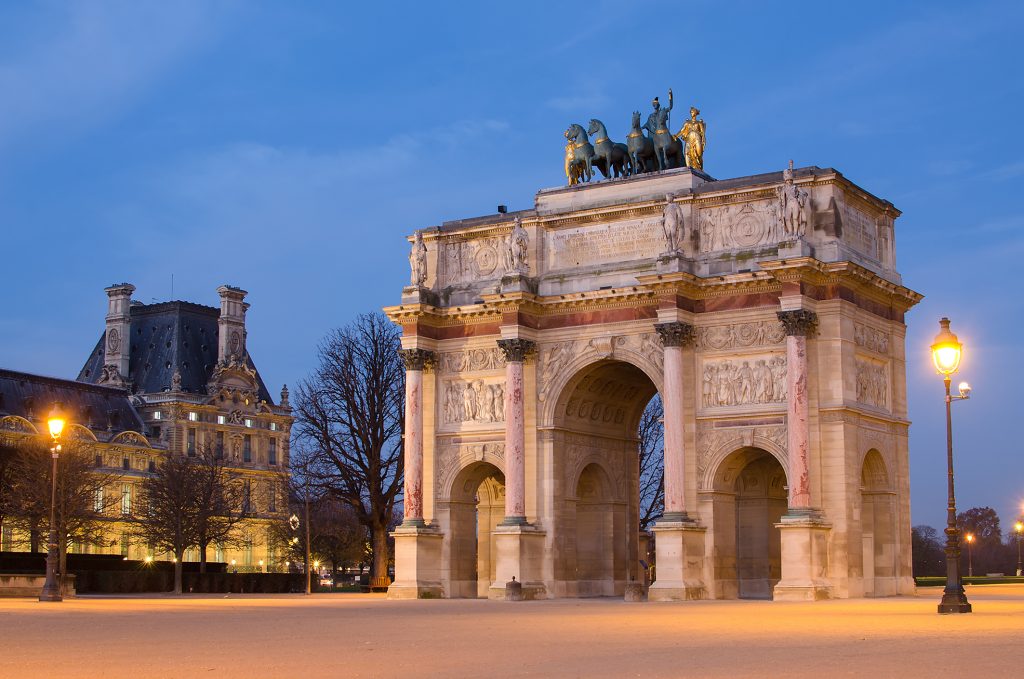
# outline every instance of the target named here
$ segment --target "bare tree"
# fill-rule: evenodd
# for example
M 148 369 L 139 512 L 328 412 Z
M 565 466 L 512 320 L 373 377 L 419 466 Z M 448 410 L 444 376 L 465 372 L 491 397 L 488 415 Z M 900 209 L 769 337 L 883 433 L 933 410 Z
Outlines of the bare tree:
M 643 412 L 638 429 L 639 447 L 639 466 L 640 530 L 647 530 L 657 517 L 664 512 L 664 441 L 663 408 L 660 396 L 656 395 L 648 404 Z
M 57 462 L 55 525 L 59 555 L 59 569 L 62 589 L 66 578 L 67 549 L 70 542 L 106 547 L 107 511 L 117 499 L 105 490 L 115 482 L 117 477 L 96 466 L 92 448 L 81 439 L 70 439 L 64 443 Z M 50 444 L 37 439 L 25 439 L 13 443 L 17 450 L 11 462 L 11 480 L 6 503 L 10 524 L 19 526 L 30 535 L 30 543 L 37 543 L 38 535 L 49 531 L 49 513 L 52 489 L 51 484 L 52 462 Z M 29 544 L 34 551 L 38 544 Z
M 238 546 L 241 540 L 237 527 L 250 513 L 250 508 L 246 506 L 245 490 L 240 475 L 225 466 L 222 454 L 210 446 L 200 446 L 192 460 L 198 471 L 198 487 L 196 491 L 196 545 L 199 551 L 201 574 L 206 572 L 209 545 Z
M 193 462 L 188 456 L 169 452 L 157 465 L 154 473 L 142 482 L 137 510 L 131 518 L 133 536 L 162 551 L 171 553 L 174 557 L 174 594 L 182 594 L 182 569 L 185 550 L 197 543 L 199 538 L 199 494 L 203 486 L 204 478 L 202 466 Z
M 318 349 L 319 367 L 299 387 L 295 412 L 297 441 L 311 451 L 318 482 L 336 498 L 353 509 L 358 519 L 370 532 L 373 556 L 371 574 L 373 581 L 386 577 L 389 560 L 388 531 L 396 502 L 402 490 L 403 474 L 402 442 L 405 374 L 398 352 L 400 348 L 399 330 L 380 313 L 360 315 L 353 323 L 328 335 Z

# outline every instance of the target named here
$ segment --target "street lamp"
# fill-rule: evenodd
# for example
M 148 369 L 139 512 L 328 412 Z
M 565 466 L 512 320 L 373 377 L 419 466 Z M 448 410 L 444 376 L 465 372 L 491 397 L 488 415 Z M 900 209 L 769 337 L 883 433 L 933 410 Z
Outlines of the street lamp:
M 1016 574 L 1019 578 L 1022 574 L 1021 551 L 1021 535 L 1024 530 L 1024 522 L 1018 520 L 1014 525 L 1014 529 L 1017 535 L 1018 559 L 1016 571 Z
M 52 459 L 51 484 L 51 498 L 48 549 L 46 561 L 46 574 L 43 588 L 39 597 L 39 601 L 55 602 L 63 601 L 56 575 L 58 557 L 58 549 L 56 523 L 56 510 L 57 464 L 61 449 L 60 438 L 65 426 L 65 418 L 55 402 L 47 420 L 48 429 L 52 439 L 51 453 Z
M 964 590 L 960 573 L 959 559 L 960 555 L 959 534 L 956 523 L 956 513 L 954 484 L 951 405 L 953 401 L 969 398 L 970 388 L 966 382 L 959 385 L 960 396 L 952 396 L 950 391 L 951 375 L 958 371 L 963 348 L 956 335 L 949 330 L 950 320 L 944 317 L 940 321 L 940 331 L 931 347 L 933 361 L 937 372 L 943 376 L 945 391 L 947 442 L 948 501 L 947 508 L 947 526 L 944 532 L 947 537 L 945 550 L 947 567 L 946 582 L 942 599 L 938 607 L 938 614 L 957 613 L 970 613 L 972 609 Z
M 968 545 L 969 559 L 969 577 L 973 577 L 973 568 L 972 547 L 976 537 L 972 533 L 968 533 L 965 535 L 965 539 Z

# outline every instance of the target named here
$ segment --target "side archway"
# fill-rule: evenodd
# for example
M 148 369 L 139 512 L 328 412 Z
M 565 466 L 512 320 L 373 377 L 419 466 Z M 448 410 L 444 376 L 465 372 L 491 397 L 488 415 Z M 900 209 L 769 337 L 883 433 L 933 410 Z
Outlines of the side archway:
M 504 519 L 505 481 L 503 472 L 492 463 L 475 460 L 461 469 L 455 476 L 447 490 L 447 499 L 438 503 L 438 520 L 445 529 L 442 563 L 447 596 L 453 598 L 485 598 L 495 577 L 496 557 L 492 531 Z
M 892 485 L 892 480 L 882 454 L 876 449 L 871 449 L 865 454 L 860 473 L 861 486 L 860 491 L 860 506 L 862 553 L 862 576 L 865 596 L 892 596 L 898 593 L 897 572 L 898 551 L 896 541 L 896 495 Z

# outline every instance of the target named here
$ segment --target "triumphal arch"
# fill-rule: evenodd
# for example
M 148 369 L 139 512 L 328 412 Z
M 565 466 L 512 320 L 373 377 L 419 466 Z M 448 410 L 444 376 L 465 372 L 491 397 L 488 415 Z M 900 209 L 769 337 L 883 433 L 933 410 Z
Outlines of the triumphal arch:
M 538 191 L 532 209 L 449 222 L 417 231 L 411 240 L 412 281 L 387 315 L 402 327 L 407 376 L 405 522 L 396 531 L 396 577 L 390 597 L 503 597 L 514 578 L 527 598 L 618 596 L 645 586 L 646 537 L 638 532 L 638 418 L 656 393 L 664 405 L 664 514 L 654 526 L 656 578 L 649 588 L 650 600 L 750 597 L 800 600 L 912 593 L 904 315 L 921 297 L 902 285 L 895 263 L 894 222 L 900 211 L 832 169 L 791 167 L 783 171 L 721 180 L 686 166 Z

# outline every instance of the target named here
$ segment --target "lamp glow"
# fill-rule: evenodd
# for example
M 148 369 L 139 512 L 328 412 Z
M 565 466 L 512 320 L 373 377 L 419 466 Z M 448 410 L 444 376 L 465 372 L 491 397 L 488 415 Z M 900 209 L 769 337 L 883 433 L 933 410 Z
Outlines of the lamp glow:
M 65 419 L 58 406 L 55 403 L 48 417 L 47 422 L 48 428 L 51 436 L 54 440 L 58 439 L 61 435 L 65 425 Z
M 931 346 L 933 361 L 937 372 L 945 376 L 948 376 L 958 371 L 962 353 L 962 345 L 955 334 L 950 331 L 949 327 L 950 323 L 949 319 L 944 317 L 940 321 L 940 331 Z
M 1017 521 L 1014 525 L 1014 530 L 1019 533 L 1021 533 L 1024 529 L 1024 525 L 1021 521 Z

